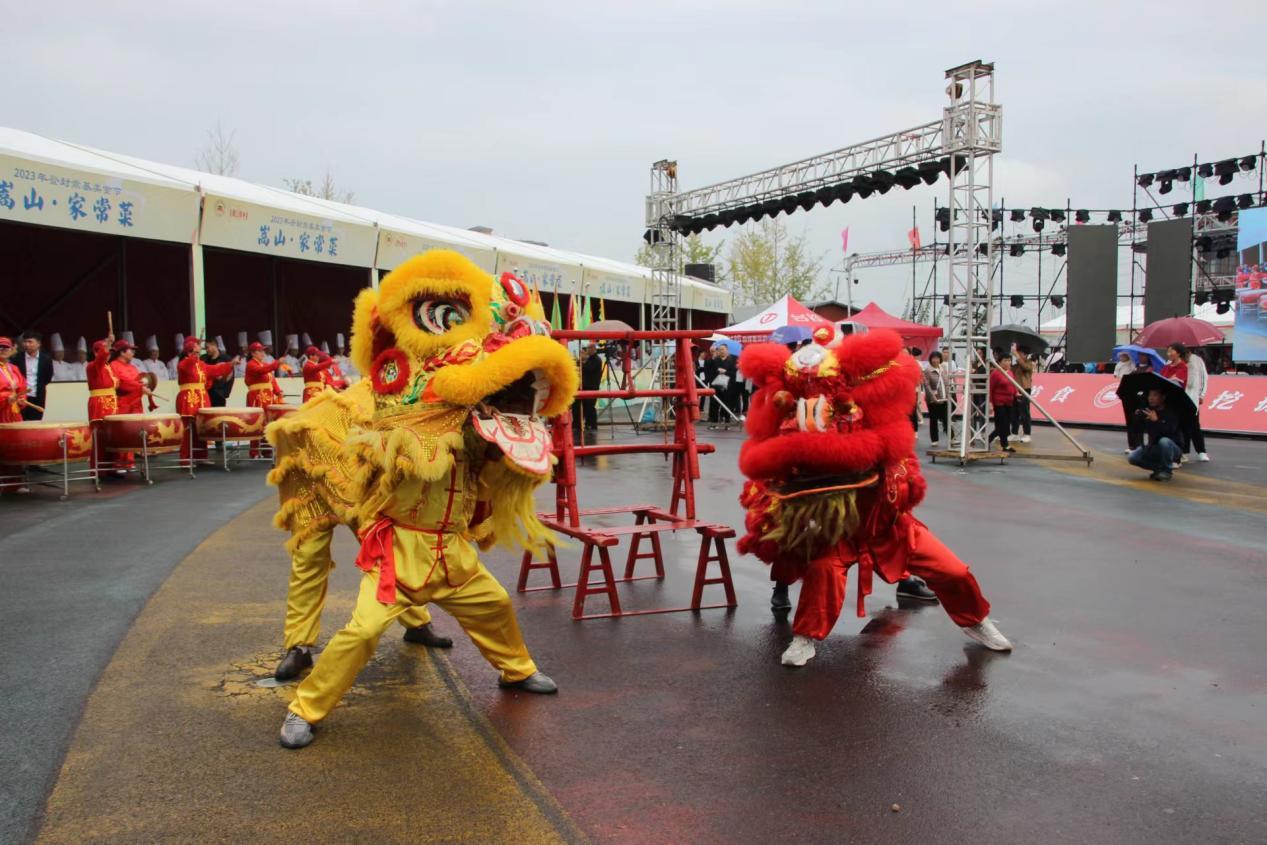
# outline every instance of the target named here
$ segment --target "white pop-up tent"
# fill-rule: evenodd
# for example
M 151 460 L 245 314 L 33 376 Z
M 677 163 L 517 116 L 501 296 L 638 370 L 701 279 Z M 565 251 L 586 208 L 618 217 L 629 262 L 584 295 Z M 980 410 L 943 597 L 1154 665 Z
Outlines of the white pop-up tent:
M 832 323 L 788 295 L 752 317 L 730 326 L 718 330 L 718 332 L 742 343 L 765 341 L 775 329 L 788 326 L 802 327 L 812 331 L 820 326 L 833 327 Z

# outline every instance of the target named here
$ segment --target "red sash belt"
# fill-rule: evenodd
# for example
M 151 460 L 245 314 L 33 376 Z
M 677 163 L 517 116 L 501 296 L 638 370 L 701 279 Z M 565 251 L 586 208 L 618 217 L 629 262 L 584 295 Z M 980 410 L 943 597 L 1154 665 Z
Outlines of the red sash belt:
M 436 559 L 422 586 L 428 583 L 437 565 L 444 565 L 447 584 L 452 587 L 457 587 L 449 581 L 447 563 L 444 554 L 444 536 L 455 532 L 433 529 L 427 529 L 395 522 L 390 517 L 382 517 L 363 535 L 361 547 L 356 560 L 356 566 L 367 573 L 378 567 L 379 575 L 376 597 L 379 602 L 388 605 L 395 604 L 397 582 L 394 551 L 394 536 L 397 525 L 403 529 L 435 535 L 436 540 L 435 553 Z

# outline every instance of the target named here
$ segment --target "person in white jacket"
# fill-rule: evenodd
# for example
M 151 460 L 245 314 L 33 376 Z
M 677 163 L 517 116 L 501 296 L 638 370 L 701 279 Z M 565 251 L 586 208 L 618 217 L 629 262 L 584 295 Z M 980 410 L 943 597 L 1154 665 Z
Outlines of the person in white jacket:
M 1198 409 L 1198 413 L 1185 428 L 1184 435 L 1183 453 L 1187 453 L 1190 446 L 1195 449 L 1198 461 L 1205 462 L 1210 460 L 1206 450 L 1204 435 L 1200 425 L 1199 412 L 1206 395 L 1208 384 L 1208 372 L 1204 359 L 1192 350 L 1187 349 L 1185 359 L 1188 368 L 1185 391 Z

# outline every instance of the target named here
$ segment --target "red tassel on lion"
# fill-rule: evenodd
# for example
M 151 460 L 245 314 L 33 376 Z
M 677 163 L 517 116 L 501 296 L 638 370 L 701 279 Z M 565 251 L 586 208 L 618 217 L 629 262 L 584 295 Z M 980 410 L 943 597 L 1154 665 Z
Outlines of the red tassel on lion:
M 785 665 L 804 665 L 815 653 L 814 643 L 828 636 L 842 611 L 848 567 L 858 563 L 857 613 L 862 616 L 874 573 L 890 584 L 911 575 L 924 579 L 954 622 L 970 637 L 991 649 L 1007 651 L 1012 646 L 988 617 L 989 605 L 969 569 L 910 512 L 922 501 L 927 486 L 914 451 L 915 435 L 910 420 L 921 375 L 919 365 L 904 349 L 899 335 L 886 330 L 848 336 L 831 346 L 812 344 L 791 352 L 784 346 L 770 343 L 748 346 L 740 357 L 740 370 L 757 385 L 745 423 L 749 437 L 740 452 L 740 469 L 748 479 L 739 498 L 747 513 L 739 549 L 771 564 L 771 578 L 776 584 L 773 605 L 786 604 L 786 586 L 802 581 L 793 627 L 794 639 L 781 659 Z

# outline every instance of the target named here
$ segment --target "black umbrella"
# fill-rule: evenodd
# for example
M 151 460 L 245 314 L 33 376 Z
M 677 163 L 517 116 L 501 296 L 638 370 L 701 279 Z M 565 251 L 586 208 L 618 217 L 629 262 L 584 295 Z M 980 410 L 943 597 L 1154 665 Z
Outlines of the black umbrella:
M 1147 395 L 1150 390 L 1156 389 L 1161 391 L 1165 397 L 1167 407 L 1171 410 L 1183 421 L 1193 418 L 1197 415 L 1197 408 L 1180 384 L 1155 372 L 1133 372 L 1122 377 L 1116 393 L 1129 413 L 1147 406 Z
M 1007 324 L 994 327 L 990 330 L 990 347 L 1008 351 L 1014 345 L 1027 347 L 1031 354 L 1040 354 L 1049 346 L 1048 341 L 1030 327 L 1019 324 Z

